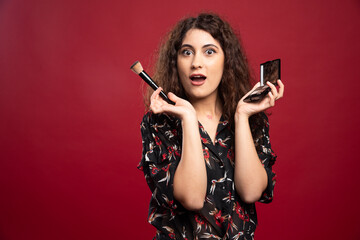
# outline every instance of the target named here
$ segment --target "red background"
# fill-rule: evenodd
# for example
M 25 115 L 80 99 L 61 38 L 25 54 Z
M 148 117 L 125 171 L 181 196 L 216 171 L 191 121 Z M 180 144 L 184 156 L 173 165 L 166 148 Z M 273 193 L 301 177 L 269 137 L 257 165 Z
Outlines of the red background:
M 0 5 L 0 230 L 0 240 L 33 239 L 151 239 L 155 231 L 146 221 L 150 193 L 142 174 L 136 167 L 141 157 L 141 142 L 139 126 L 144 110 L 141 94 L 141 80 L 128 69 L 135 60 L 140 60 L 146 69 L 150 69 L 152 57 L 161 37 L 183 16 L 205 10 L 215 11 L 226 18 L 241 34 L 251 65 L 257 74 L 260 62 L 279 57 L 282 59 L 282 79 L 286 86 L 285 98 L 278 101 L 270 116 L 272 145 L 279 158 L 274 168 L 278 175 L 274 201 L 269 205 L 258 204 L 259 224 L 255 239 L 355 239 L 360 237 L 358 223 L 360 194 L 358 185 L 360 161 L 357 145 L 359 137 L 359 110 L 360 4 L 359 0 L 297 1 L 237 1 L 184 0 L 171 3 L 167 1 L 69 0 L 1 0 Z

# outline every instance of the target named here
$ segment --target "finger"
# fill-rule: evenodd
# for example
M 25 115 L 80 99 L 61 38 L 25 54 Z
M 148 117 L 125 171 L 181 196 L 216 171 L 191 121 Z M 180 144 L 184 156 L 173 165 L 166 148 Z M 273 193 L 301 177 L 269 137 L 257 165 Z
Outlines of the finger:
M 252 93 L 254 90 L 260 86 L 260 82 L 259 82 L 255 84 L 252 89 L 245 94 L 241 99 L 242 100 Z
M 150 108 L 153 112 L 157 114 L 158 113 L 160 112 L 160 106 L 157 100 L 153 99 L 150 104 Z
M 150 105 L 150 109 L 155 113 L 163 113 L 164 111 L 164 107 L 170 104 L 168 104 L 168 103 L 161 98 L 160 98 L 157 100 L 152 101 Z
M 152 112 L 156 114 L 160 113 L 160 107 L 156 104 L 152 102 L 150 105 L 150 108 Z
M 173 93 L 171 92 L 169 92 L 168 95 L 169 99 L 176 103 L 180 98 Z
M 175 104 L 175 106 L 185 106 L 189 107 L 190 105 L 192 108 L 192 105 L 186 100 L 180 97 L 179 97 L 173 93 L 171 92 L 169 92 L 168 95 L 169 99 L 173 101 Z
M 269 92 L 268 95 L 270 99 L 269 100 L 269 104 L 271 107 L 275 106 L 275 98 L 273 94 L 271 93 L 273 92 Z
M 178 116 L 182 115 L 183 111 L 183 109 L 181 105 L 180 107 L 178 103 L 181 99 L 179 98 L 174 95 L 168 94 L 170 100 L 174 101 L 175 103 L 175 105 L 169 104 L 162 104 L 161 107 L 161 113 L 166 113 L 172 115 Z M 174 97 L 175 96 L 175 98 L 171 98 Z
M 164 113 L 177 114 L 178 110 L 177 112 L 177 107 L 173 106 L 175 105 L 168 104 L 167 105 L 163 105 L 162 108 L 162 110 Z
M 158 96 L 160 92 L 162 89 L 160 86 L 156 91 L 152 92 L 154 93 L 152 94 L 150 100 L 151 98 L 151 102 L 152 101 L 156 99 L 158 99 Z
M 282 98 L 284 94 L 284 87 L 285 89 L 284 85 L 280 79 L 278 79 L 277 82 L 279 86 L 279 93 L 278 98 Z
M 244 95 L 248 95 L 257 88 L 260 87 L 260 82 L 257 82 L 247 94 Z
M 161 93 L 162 88 L 160 87 L 155 91 L 154 91 L 151 97 L 150 108 L 153 112 L 157 114 L 157 113 L 161 113 L 163 112 L 162 107 L 166 102 L 159 96 L 160 91 Z
M 260 86 L 260 82 L 257 82 L 253 87 L 251 90 L 251 91 L 255 89 Z
M 167 101 L 164 100 L 160 94 L 160 92 L 163 90 L 160 86 L 154 93 L 154 101 L 157 101 L 158 103 L 164 105 L 162 104 L 167 104 Z
M 272 95 L 274 96 L 275 100 L 276 100 L 278 96 L 278 92 L 275 86 L 275 85 L 268 81 L 267 83 L 266 81 L 267 85 L 271 88 Z

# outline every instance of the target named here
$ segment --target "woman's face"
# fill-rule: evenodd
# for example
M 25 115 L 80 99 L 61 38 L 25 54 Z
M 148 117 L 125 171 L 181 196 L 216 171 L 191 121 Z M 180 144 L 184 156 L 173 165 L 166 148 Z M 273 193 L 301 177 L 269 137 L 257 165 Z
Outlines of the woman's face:
M 191 29 L 186 33 L 177 57 L 177 67 L 181 83 L 183 86 L 190 101 L 202 99 L 210 97 L 217 97 L 218 91 L 218 87 L 222 77 L 224 66 L 224 54 L 219 42 L 212 37 L 208 32 L 198 29 Z

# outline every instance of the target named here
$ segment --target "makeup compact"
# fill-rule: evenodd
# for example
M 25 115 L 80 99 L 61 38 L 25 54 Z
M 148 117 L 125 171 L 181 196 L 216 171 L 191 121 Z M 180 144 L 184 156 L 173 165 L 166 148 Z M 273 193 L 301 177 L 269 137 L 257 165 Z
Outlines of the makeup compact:
M 260 64 L 260 86 L 251 92 L 244 100 L 244 102 L 257 102 L 262 100 L 268 93 L 271 89 L 267 84 L 266 86 L 266 82 L 269 81 L 276 86 L 278 85 L 276 80 L 280 79 L 280 67 L 281 63 L 279 58 L 274 60 L 265 62 L 265 63 Z

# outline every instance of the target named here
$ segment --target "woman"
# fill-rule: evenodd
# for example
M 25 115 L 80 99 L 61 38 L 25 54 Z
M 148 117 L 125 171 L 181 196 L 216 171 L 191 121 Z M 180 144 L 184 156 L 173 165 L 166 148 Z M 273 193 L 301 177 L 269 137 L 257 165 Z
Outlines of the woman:
M 150 111 L 146 113 L 141 124 L 143 143 L 143 157 L 139 165 L 152 192 L 148 221 L 158 229 L 154 239 L 253 239 L 257 221 L 255 201 L 268 202 L 272 200 L 275 175 L 271 168 L 275 161 L 276 157 L 271 148 L 268 133 L 268 120 L 263 111 L 274 105 L 276 100 L 283 96 L 284 86 L 278 79 L 279 91 L 273 84 L 268 83 L 272 91 L 260 102 L 246 104 L 243 100 L 250 91 L 250 76 L 247 61 L 238 39 L 229 24 L 214 14 L 201 14 L 195 18 L 188 18 L 180 21 L 170 33 L 168 38 L 161 48 L 153 79 L 165 90 L 175 105 L 168 104 L 159 96 L 160 88 L 150 96 Z

